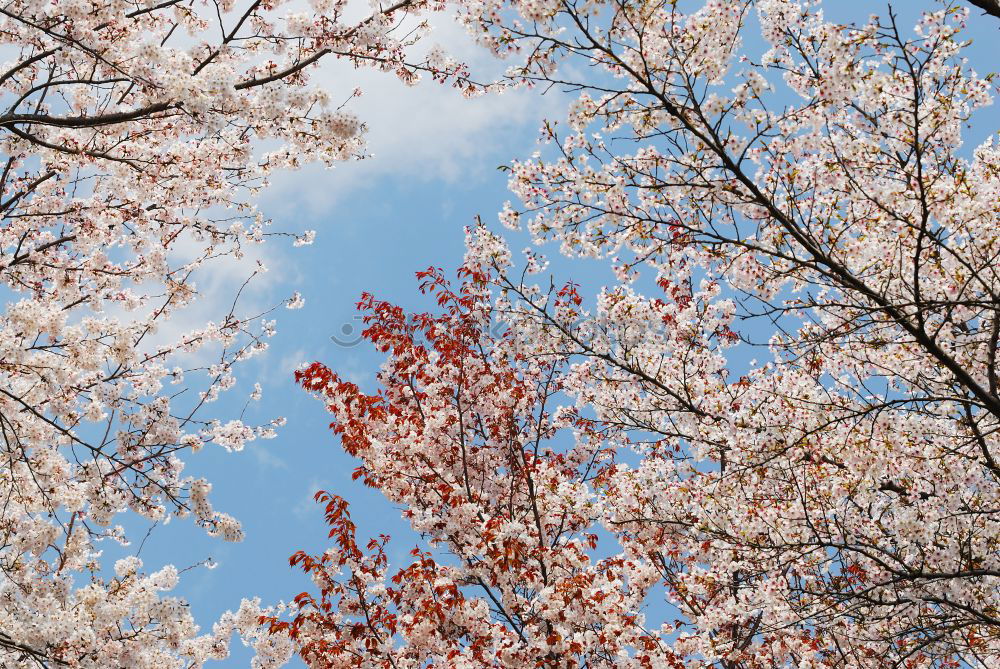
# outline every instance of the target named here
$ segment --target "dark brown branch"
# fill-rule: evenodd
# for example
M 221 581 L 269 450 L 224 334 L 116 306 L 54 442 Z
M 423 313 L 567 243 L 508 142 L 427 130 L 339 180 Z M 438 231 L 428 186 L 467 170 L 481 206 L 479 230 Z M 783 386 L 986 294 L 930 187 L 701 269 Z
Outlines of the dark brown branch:
M 44 114 L 9 114 L 0 116 L 0 127 L 11 127 L 22 124 L 34 124 L 57 127 L 77 128 L 96 127 L 134 121 L 179 106 L 175 103 L 168 101 L 152 104 L 133 111 L 111 113 L 95 116 L 52 116 Z
M 1000 0 L 968 0 L 969 3 L 983 10 L 983 12 L 1000 19 Z

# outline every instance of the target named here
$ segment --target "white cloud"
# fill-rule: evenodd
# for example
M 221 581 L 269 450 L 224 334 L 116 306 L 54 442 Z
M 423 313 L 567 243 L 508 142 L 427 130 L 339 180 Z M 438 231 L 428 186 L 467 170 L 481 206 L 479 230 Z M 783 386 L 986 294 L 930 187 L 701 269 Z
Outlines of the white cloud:
M 322 512 L 322 507 L 318 505 L 315 499 L 315 494 L 321 490 L 329 490 L 331 486 L 330 482 L 326 480 L 313 479 L 306 488 L 307 494 L 301 496 L 292 508 L 292 512 L 294 516 L 300 519 L 304 519 L 313 516 L 319 516 Z
M 259 469 L 267 471 L 272 471 L 278 469 L 288 469 L 289 465 L 284 459 L 274 453 L 281 446 L 276 446 L 274 440 L 265 442 L 256 441 L 247 448 L 253 456 Z
M 268 372 L 273 375 L 290 378 L 294 371 L 301 365 L 314 359 L 315 353 L 306 350 L 302 348 L 297 348 L 287 352 L 276 361 L 274 366 Z
M 542 96 L 536 91 L 521 89 L 469 99 L 450 86 L 427 79 L 409 88 L 391 74 L 369 70 L 356 70 L 341 61 L 324 62 L 313 76 L 314 84 L 327 87 L 333 100 L 346 99 L 355 87 L 360 87 L 365 94 L 348 105 L 368 126 L 367 141 L 371 159 L 337 166 L 332 173 L 319 166 L 308 166 L 296 173 L 276 175 L 262 200 L 264 211 L 275 218 L 306 215 L 312 216 L 334 210 L 356 192 L 378 185 L 383 177 L 398 177 L 451 182 L 494 174 L 496 166 L 477 159 L 509 142 L 512 136 L 527 131 L 532 135 L 545 115 L 551 116 L 564 104 L 557 93 Z M 459 24 L 449 17 L 437 16 L 431 18 L 434 31 L 421 46 L 423 51 L 439 44 L 447 53 L 468 64 L 475 80 L 496 80 L 506 65 L 474 43 Z

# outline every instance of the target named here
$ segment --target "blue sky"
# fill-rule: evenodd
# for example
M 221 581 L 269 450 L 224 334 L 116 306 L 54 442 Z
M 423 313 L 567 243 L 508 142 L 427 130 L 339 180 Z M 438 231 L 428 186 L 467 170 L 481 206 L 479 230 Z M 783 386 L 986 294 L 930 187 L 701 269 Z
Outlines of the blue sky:
M 321 507 L 310 499 L 317 489 L 328 489 L 348 499 L 361 534 L 390 533 L 394 555 L 403 555 L 416 542 L 394 507 L 349 477 L 356 463 L 342 452 L 327 428 L 330 419 L 321 405 L 292 383 L 292 372 L 298 363 L 319 360 L 369 389 L 382 356 L 364 345 L 344 346 L 331 341 L 331 334 L 345 340 L 344 326 L 357 330 L 354 305 L 363 290 L 408 307 L 430 308 L 419 296 L 412 274 L 433 264 L 451 270 L 462 261 L 464 228 L 478 214 L 495 228 L 496 213 L 508 196 L 505 175 L 495 168 L 535 151 L 537 130 L 544 117 L 559 118 L 567 97 L 555 90 L 543 97 L 532 91 L 467 101 L 451 90 L 429 82 L 408 90 L 387 76 L 333 67 L 324 68 L 321 81 L 346 95 L 358 84 L 366 91 L 355 110 L 370 126 L 371 160 L 327 170 L 312 168 L 278 177 L 259 203 L 279 231 L 317 230 L 315 244 L 297 250 L 280 240 L 260 250 L 271 270 L 248 297 L 251 303 L 270 304 L 300 290 L 306 301 L 304 309 L 277 311 L 278 331 L 269 351 L 238 370 L 239 385 L 208 410 L 224 420 L 239 413 L 255 381 L 263 385 L 263 399 L 246 414 L 250 421 L 284 415 L 289 421 L 275 440 L 254 442 L 238 454 L 211 447 L 187 459 L 189 472 L 212 480 L 214 507 L 239 517 L 248 536 L 241 544 L 227 544 L 207 537 L 189 521 L 176 521 L 151 533 L 140 555 L 150 571 L 168 562 L 183 567 L 212 557 L 218 568 L 192 570 L 184 574 L 177 592 L 189 601 L 201 625 L 208 629 L 223 611 L 237 608 L 242 597 L 257 595 L 266 603 L 290 599 L 311 584 L 286 562 L 295 549 L 322 551 L 326 546 Z M 970 35 L 978 40 L 968 54 L 981 73 L 1000 62 L 1000 50 L 995 47 L 1000 22 L 973 14 Z M 230 301 L 238 277 L 248 269 L 236 267 L 201 280 L 207 306 Z M 439 41 L 479 67 L 497 71 L 486 55 L 467 44 L 456 27 L 444 25 L 428 43 Z M 611 275 L 595 262 L 556 263 L 562 280 L 574 278 L 595 292 Z M 829 17 L 863 21 L 870 12 L 884 12 L 885 3 L 842 0 L 824 3 Z M 899 0 L 896 4 L 904 26 L 912 26 L 917 10 L 934 7 L 930 0 Z M 977 142 L 998 126 L 996 106 L 980 115 L 971 137 Z M 248 667 L 249 654 L 235 642 L 231 659 L 217 666 Z M 129 523 L 136 541 L 126 552 L 135 552 L 145 527 Z M 527 239 L 511 236 L 515 251 L 527 246 Z

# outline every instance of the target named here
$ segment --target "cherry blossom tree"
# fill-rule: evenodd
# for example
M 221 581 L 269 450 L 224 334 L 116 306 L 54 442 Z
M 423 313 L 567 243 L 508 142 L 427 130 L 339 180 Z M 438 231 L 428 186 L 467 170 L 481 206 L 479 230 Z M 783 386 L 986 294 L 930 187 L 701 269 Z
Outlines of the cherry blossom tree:
M 596 291 L 532 277 L 547 270 L 537 251 L 516 264 L 503 238 L 481 226 L 472 230 L 456 286 L 435 268 L 421 275 L 423 290 L 438 295 L 439 312 L 411 315 L 369 295 L 362 299 L 367 338 L 387 355 L 376 394 L 368 395 L 318 362 L 298 373 L 300 383 L 327 403 L 344 449 L 361 460 L 356 476 L 397 504 L 424 541 L 402 566 L 388 563 L 385 537 L 360 546 L 344 500 L 322 493 L 335 545 L 321 555 L 296 554 L 291 561 L 312 576 L 318 593 L 300 595 L 290 617 L 265 617 L 274 636 L 288 638 L 311 667 L 927 667 L 993 667 L 1000 664 L 1000 275 L 1000 151 L 995 136 L 972 148 L 962 140 L 974 111 L 991 104 L 994 85 L 962 57 L 968 8 L 952 2 L 931 7 L 914 28 L 901 26 L 892 9 L 853 26 L 828 21 L 818 2 L 593 2 L 535 1 L 466 4 L 464 18 L 491 48 L 513 54 L 512 79 L 579 92 L 564 124 L 546 124 L 543 151 L 510 167 L 510 187 L 520 201 L 504 209 L 500 221 L 569 256 L 608 259 L 619 283 Z
M 323 58 L 343 58 L 358 67 L 375 67 L 414 83 L 423 72 L 476 92 L 460 66 L 436 51 L 427 59 L 406 56 L 425 28 L 411 17 L 441 9 L 440 3 L 417 0 L 365 7 L 366 15 L 342 0 L 316 0 L 279 10 L 277 1 L 189 0 L 13 0 L 0 6 L 0 41 L 6 61 L 0 68 L 0 279 L 6 307 L 0 317 L 0 440 L 3 508 L 0 516 L 0 663 L 5 667 L 37 666 L 140 667 L 200 666 L 207 659 L 225 657 L 233 629 L 253 632 L 260 610 L 249 601 L 202 637 L 182 600 L 159 594 L 174 588 L 179 570 L 170 566 L 147 576 L 136 557 L 102 565 L 99 547 L 102 540 L 128 541 L 114 519 L 127 510 L 155 522 L 189 515 L 210 534 L 232 542 L 242 535 L 238 520 L 212 508 L 209 482 L 184 475 L 182 455 L 211 444 L 236 451 L 251 439 L 271 437 L 283 418 L 258 426 L 207 414 L 204 407 L 234 385 L 236 364 L 265 350 L 275 327 L 267 309 L 252 309 L 239 294 L 211 298 L 222 306 L 206 320 L 191 322 L 189 308 L 200 296 L 195 280 L 209 270 L 237 262 L 273 233 L 251 199 L 273 172 L 313 161 L 331 164 L 364 155 L 363 124 L 345 106 L 357 92 L 322 89 L 310 84 L 310 73 Z M 271 638 L 258 639 L 261 666 L 276 663 L 288 650 Z M 312 232 L 295 237 L 295 246 L 311 243 Z M 301 306 L 296 295 L 285 306 Z

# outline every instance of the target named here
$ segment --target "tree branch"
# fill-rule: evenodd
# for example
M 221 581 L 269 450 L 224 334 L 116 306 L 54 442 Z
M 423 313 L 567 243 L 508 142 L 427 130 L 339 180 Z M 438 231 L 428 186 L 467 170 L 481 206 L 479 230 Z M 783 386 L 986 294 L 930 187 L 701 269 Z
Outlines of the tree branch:
M 968 0 L 969 3 L 983 10 L 987 14 L 994 16 L 992 17 L 1000 18 L 1000 0 Z

